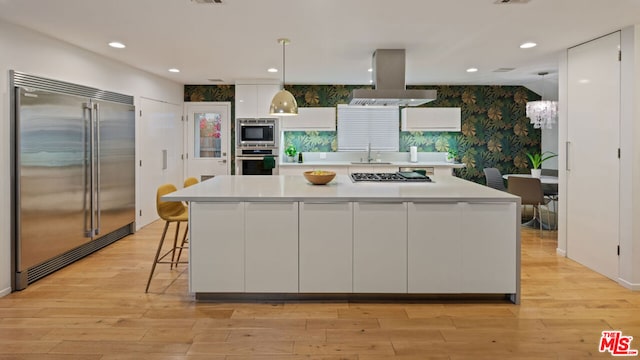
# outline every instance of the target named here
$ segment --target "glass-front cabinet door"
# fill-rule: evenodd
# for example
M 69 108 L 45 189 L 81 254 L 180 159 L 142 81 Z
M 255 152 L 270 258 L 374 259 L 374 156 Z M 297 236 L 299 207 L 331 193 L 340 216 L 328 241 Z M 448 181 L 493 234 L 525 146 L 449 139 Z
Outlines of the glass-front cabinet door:
M 217 175 L 230 174 L 230 118 L 230 103 L 206 102 L 184 103 L 187 123 L 187 144 L 185 177 L 195 177 L 201 181 Z

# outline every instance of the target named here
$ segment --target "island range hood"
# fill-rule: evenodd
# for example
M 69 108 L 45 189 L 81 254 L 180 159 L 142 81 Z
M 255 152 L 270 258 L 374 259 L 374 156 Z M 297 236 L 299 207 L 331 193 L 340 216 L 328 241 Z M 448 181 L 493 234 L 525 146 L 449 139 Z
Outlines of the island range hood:
M 405 80 L 405 49 L 377 49 L 373 54 L 373 67 L 374 89 L 357 89 L 353 90 L 349 99 L 349 105 L 373 105 L 396 106 L 417 106 L 435 100 L 437 94 L 436 90 L 432 90 L 406 89 Z

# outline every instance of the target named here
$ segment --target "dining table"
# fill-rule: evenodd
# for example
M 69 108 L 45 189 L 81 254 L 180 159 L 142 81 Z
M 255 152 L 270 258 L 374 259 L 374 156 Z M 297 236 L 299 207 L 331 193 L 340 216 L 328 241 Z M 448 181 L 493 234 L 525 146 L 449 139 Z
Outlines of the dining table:
M 559 181 L 557 176 L 545 175 L 541 175 L 540 177 L 539 175 L 540 182 L 543 184 L 554 185 L 558 185 Z M 521 177 L 525 177 L 529 178 L 534 177 L 530 174 L 504 174 L 502 179 L 508 180 L 508 177 L 513 176 Z
M 542 228 L 546 230 L 557 230 L 557 218 L 558 217 L 554 216 L 555 221 L 553 226 L 550 224 L 546 224 L 543 220 L 541 215 L 539 220 L 534 218 L 522 224 L 524 226 L 535 228 L 539 227 L 541 225 L 538 221 L 542 222 Z M 536 178 L 539 178 L 542 185 L 559 185 L 559 180 L 557 176 L 547 175 L 541 175 Z M 506 180 L 511 176 L 518 177 L 525 177 L 530 178 L 534 177 L 530 174 L 505 174 L 501 177 Z M 557 201 L 557 193 L 553 194 L 555 195 L 549 197 L 550 202 L 554 202 L 554 210 L 557 208 L 555 201 Z

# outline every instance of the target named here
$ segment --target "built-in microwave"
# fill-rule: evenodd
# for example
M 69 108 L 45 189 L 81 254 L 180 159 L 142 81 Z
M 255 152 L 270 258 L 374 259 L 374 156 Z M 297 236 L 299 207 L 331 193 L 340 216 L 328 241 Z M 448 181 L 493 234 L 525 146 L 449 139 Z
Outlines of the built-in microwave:
M 248 146 L 277 147 L 278 139 L 278 120 L 273 118 L 259 118 L 251 119 L 241 118 L 236 120 L 236 147 L 239 148 Z

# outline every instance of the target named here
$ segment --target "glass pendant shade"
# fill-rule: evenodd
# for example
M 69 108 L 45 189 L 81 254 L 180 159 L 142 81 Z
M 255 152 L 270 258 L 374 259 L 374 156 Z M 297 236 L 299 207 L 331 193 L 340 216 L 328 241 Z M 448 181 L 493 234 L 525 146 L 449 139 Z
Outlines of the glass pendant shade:
M 526 107 L 526 116 L 530 118 L 530 123 L 532 123 L 536 129 L 540 128 L 544 128 L 551 129 L 553 125 L 557 122 L 558 107 L 556 101 L 543 100 L 537 101 L 527 102 Z
M 298 107 L 297 102 L 294 96 L 288 91 L 284 89 L 285 79 L 285 46 L 291 42 L 287 39 L 278 39 L 278 41 L 283 47 L 283 79 L 282 90 L 276 93 L 271 102 L 269 114 L 273 116 L 293 116 L 298 115 Z
M 270 115 L 279 116 L 283 116 L 298 115 L 298 106 L 295 97 L 288 91 L 283 89 L 276 94 L 272 100 L 270 107 Z

